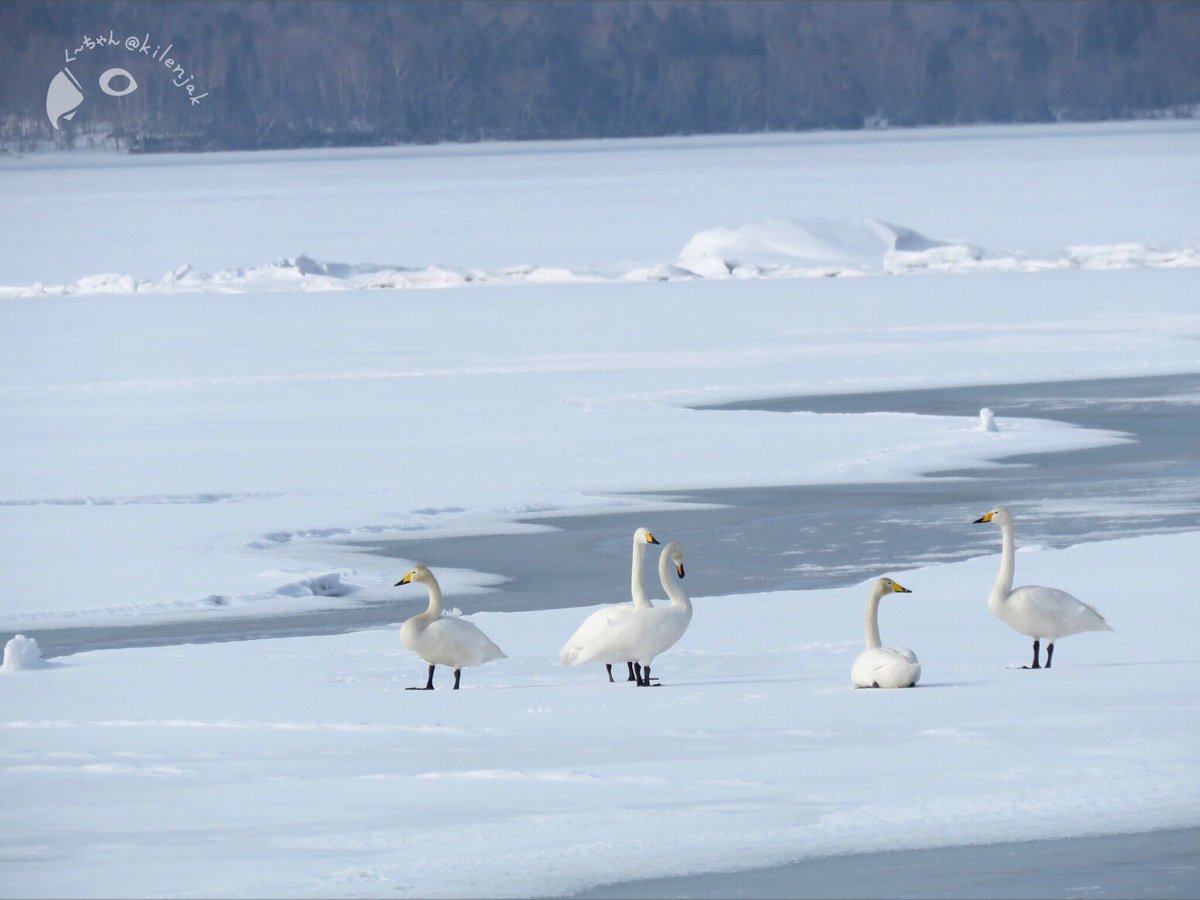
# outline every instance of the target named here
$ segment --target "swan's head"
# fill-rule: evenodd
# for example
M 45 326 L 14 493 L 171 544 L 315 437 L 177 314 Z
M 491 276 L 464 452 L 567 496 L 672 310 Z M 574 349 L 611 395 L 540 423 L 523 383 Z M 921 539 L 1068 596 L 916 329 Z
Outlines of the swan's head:
M 685 577 L 685 572 L 683 563 L 684 557 L 684 550 L 682 544 L 675 542 L 671 542 L 664 546 L 661 552 L 663 558 L 667 559 L 675 566 L 678 576 L 681 578 Z
M 882 577 L 876 581 L 879 590 L 884 594 L 889 593 L 911 593 L 911 590 L 904 587 L 890 578 L 886 577 Z
M 999 523 L 1006 521 L 1011 521 L 1011 516 L 1007 508 L 1003 506 L 998 506 L 972 522 L 974 524 L 989 523 L 995 521 Z
M 660 543 L 648 529 L 643 527 L 644 528 L 638 528 L 635 532 L 634 539 L 635 543 L 658 544 Z
M 407 573 L 395 586 L 401 586 L 416 582 L 428 584 L 434 581 L 434 577 L 431 571 L 425 565 L 418 565 Z

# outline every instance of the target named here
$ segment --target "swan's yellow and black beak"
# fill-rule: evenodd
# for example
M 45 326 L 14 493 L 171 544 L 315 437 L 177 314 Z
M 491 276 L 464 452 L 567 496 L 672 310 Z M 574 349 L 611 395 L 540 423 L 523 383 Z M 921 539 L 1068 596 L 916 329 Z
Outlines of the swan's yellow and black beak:
M 676 565 L 678 575 L 681 579 L 685 577 L 685 573 L 683 564 L 680 563 Z
M 405 585 L 411 583 L 415 570 L 409 572 L 398 582 L 393 586 L 400 586 Z
M 995 513 L 993 512 L 989 512 L 975 520 L 972 524 L 988 523 L 991 522 L 994 517 Z
M 656 545 L 660 543 L 654 536 L 652 533 L 648 532 L 646 534 L 646 542 L 650 544 L 654 544 Z
M 912 591 L 893 581 L 892 581 L 893 592 L 898 593 L 912 593 Z

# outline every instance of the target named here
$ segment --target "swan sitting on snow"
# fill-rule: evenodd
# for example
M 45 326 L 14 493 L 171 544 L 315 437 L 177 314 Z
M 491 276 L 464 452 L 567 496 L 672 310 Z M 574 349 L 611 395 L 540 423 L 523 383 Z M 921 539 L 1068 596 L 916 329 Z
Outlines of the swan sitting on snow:
M 652 604 L 645 590 L 643 572 L 647 545 L 659 543 L 647 528 L 638 528 L 634 533 L 632 547 L 631 582 L 632 604 L 608 605 L 594 612 L 582 623 L 561 649 L 559 658 L 562 665 L 574 665 L 582 661 L 579 656 L 589 652 L 593 643 L 601 639 L 610 626 L 639 610 L 652 608 Z M 628 664 L 628 681 L 636 680 L 632 658 L 603 657 L 609 681 L 613 682 L 612 665 L 623 661 Z
M 888 577 L 882 577 L 875 580 L 872 584 L 867 603 L 865 622 L 866 649 L 854 661 L 851 676 L 855 688 L 906 688 L 916 684 L 921 674 L 921 668 L 916 656 L 910 649 L 898 647 L 882 647 L 878 626 L 878 612 L 880 599 L 887 593 L 912 593 Z
M 1040 640 L 1048 641 L 1045 669 L 1050 669 L 1056 639 L 1087 631 L 1109 631 L 1113 630 L 1097 610 L 1060 589 L 1038 586 L 1025 586 L 1013 589 L 1015 554 L 1012 516 L 1006 507 L 1000 506 L 975 520 L 974 524 L 997 522 L 1002 530 L 1002 558 L 998 577 L 989 596 L 988 605 L 993 614 L 1017 631 L 1033 638 L 1033 664 L 1025 668 L 1041 669 L 1039 658 Z
M 462 667 L 476 666 L 506 656 L 477 626 L 460 618 L 443 616 L 442 593 L 436 578 L 426 566 L 418 565 L 401 579 L 396 586 L 419 582 L 426 586 L 429 596 L 429 604 L 426 611 L 405 621 L 400 630 L 400 639 L 405 646 L 429 663 L 427 684 L 423 688 L 413 687 L 408 690 L 432 690 L 435 665 L 454 666 L 454 691 L 459 689 Z
M 637 610 L 609 626 L 593 643 L 589 650 L 578 657 L 578 663 L 596 659 L 629 659 L 634 661 L 637 686 L 650 686 L 650 668 L 654 658 L 672 647 L 682 636 L 689 626 L 693 613 L 690 600 L 679 584 L 670 574 L 673 567 L 679 579 L 684 578 L 683 547 L 679 542 L 670 542 L 662 548 L 658 568 L 660 580 L 671 601 L 669 605 Z

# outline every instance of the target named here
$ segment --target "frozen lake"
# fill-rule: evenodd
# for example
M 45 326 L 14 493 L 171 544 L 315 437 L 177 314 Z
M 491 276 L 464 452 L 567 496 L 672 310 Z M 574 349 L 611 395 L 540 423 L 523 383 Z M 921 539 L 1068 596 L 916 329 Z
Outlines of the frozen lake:
M 1200 381 L 1198 121 L 1080 125 L 135 158 L 85 154 L 0 159 L 5 206 L 0 267 L 0 529 L 4 550 L 0 632 L 37 638 L 51 662 L 22 655 L 0 675 L 1 884 L 11 896 L 564 896 L 606 883 L 759 868 L 764 894 L 781 863 L 850 855 L 1185 828 L 1198 826 L 1195 566 L 1200 541 L 1196 426 Z M 628 599 L 629 535 L 640 524 L 684 545 L 695 614 L 683 639 L 653 664 L 661 691 L 607 683 L 602 668 L 557 666 L 558 650 L 592 605 Z M 1000 501 L 1015 509 L 1018 582 L 1058 586 L 1097 606 L 1115 631 L 1068 638 L 1049 672 L 1022 672 L 1030 644 L 987 610 L 1001 536 L 971 521 Z M 447 597 L 508 655 L 464 674 L 462 691 L 408 692 L 427 669 L 389 627 L 425 604 L 419 588 L 393 586 L 415 560 L 433 565 Z M 885 640 L 918 653 L 923 677 L 914 691 L 854 691 L 848 674 L 863 645 L 864 580 L 887 570 L 912 590 L 879 612 Z M 1174 865 L 1157 842 L 1129 860 L 1147 873 Z M 948 878 L 985 863 L 947 850 Z M 1067 889 L 1102 885 L 1085 859 Z M 982 406 L 995 410 L 998 431 L 977 428 Z
M 695 549 L 696 563 L 689 566 L 693 593 L 707 595 L 841 586 L 861 582 L 872 575 L 986 555 L 997 550 L 997 535 L 969 525 L 985 506 L 1002 502 L 1020 512 L 1022 544 L 1057 547 L 1118 537 L 1191 530 L 1200 518 L 1200 374 L 799 397 L 728 404 L 718 408 L 846 414 L 888 412 L 968 417 L 987 405 L 1002 424 L 1006 416 L 1056 419 L 1081 427 L 1129 433 L 1134 440 L 1100 448 L 1014 457 L 990 468 L 936 472 L 919 481 L 709 490 L 670 495 L 693 506 L 641 512 L 526 519 L 553 528 L 543 532 L 409 540 L 375 540 L 360 547 L 382 555 L 422 561 L 433 567 L 471 568 L 501 575 L 507 582 L 471 600 L 474 610 L 510 611 L 584 606 L 626 590 L 622 564 L 628 553 L 628 535 L 644 524 Z M 399 599 L 352 608 L 236 620 L 45 629 L 38 636 L 47 656 L 94 649 L 345 632 L 389 624 L 412 613 L 414 602 Z M 544 560 L 569 557 L 579 577 L 564 581 Z

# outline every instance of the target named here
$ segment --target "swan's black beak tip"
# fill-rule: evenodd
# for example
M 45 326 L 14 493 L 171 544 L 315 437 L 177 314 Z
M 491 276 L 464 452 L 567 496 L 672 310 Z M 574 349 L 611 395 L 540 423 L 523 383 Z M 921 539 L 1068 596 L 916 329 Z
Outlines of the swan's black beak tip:
M 981 524 L 987 521 L 985 516 L 981 516 L 972 522 L 972 524 Z
M 677 567 L 678 576 L 681 578 L 685 577 L 685 572 L 684 567 L 681 563 Z

